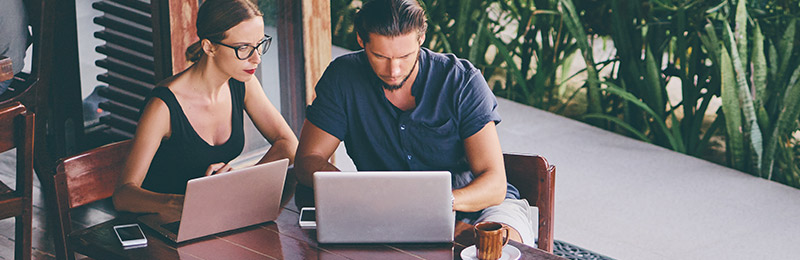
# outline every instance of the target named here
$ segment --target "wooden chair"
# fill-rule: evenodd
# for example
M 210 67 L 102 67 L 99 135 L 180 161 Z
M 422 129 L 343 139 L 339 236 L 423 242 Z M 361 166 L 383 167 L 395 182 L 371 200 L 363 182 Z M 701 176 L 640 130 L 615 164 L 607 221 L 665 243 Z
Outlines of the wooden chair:
M 42 182 L 42 186 L 55 191 L 48 194 L 50 203 L 54 204 L 51 222 L 57 227 L 54 235 L 55 252 L 58 259 L 74 259 L 74 253 L 70 245 L 70 236 L 72 232 L 72 226 L 70 212 L 73 209 L 93 202 L 111 197 L 132 145 L 132 140 L 126 140 L 99 147 L 71 157 L 60 160 L 56 169 L 56 173 L 52 178 Z
M 544 157 L 536 155 L 526 155 L 504 154 L 504 159 L 507 181 L 516 187 L 520 192 L 521 197 L 528 200 L 531 205 L 538 207 L 538 240 L 537 244 L 539 249 L 552 253 L 553 249 L 554 195 L 555 183 L 555 166 L 549 164 Z
M 56 160 L 61 157 L 74 153 L 77 145 L 83 143 L 75 139 L 81 137 L 83 132 L 82 105 L 77 45 L 77 36 L 75 12 L 75 1 L 43 0 L 23 0 L 31 29 L 32 56 L 30 56 L 30 73 L 21 72 L 16 75 L 8 91 L 0 95 L 0 107 L 5 107 L 19 101 L 29 111 L 36 114 L 35 121 L 39 127 L 34 131 L 37 141 L 34 148 L 36 158 L 34 166 L 37 174 L 50 173 L 54 169 Z
M 32 213 L 33 156 L 34 134 L 34 114 L 30 112 L 20 102 L 15 102 L 0 109 L 0 152 L 4 152 L 16 147 L 16 189 L 12 190 L 0 181 L 0 219 L 4 219 L 12 216 L 16 218 L 15 225 L 15 259 L 31 259 Z

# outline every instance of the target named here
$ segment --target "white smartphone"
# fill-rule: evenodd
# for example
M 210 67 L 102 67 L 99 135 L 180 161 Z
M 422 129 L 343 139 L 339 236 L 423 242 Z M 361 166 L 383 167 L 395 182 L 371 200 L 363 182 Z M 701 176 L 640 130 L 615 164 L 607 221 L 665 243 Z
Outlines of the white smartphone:
M 299 226 L 303 229 L 315 229 L 316 227 L 316 221 L 315 208 L 313 207 L 305 207 L 301 209 L 299 221 Z
M 125 225 L 117 225 L 113 227 L 115 232 L 123 247 L 139 247 L 143 246 L 147 244 L 147 240 L 143 232 L 138 224 L 127 224 Z

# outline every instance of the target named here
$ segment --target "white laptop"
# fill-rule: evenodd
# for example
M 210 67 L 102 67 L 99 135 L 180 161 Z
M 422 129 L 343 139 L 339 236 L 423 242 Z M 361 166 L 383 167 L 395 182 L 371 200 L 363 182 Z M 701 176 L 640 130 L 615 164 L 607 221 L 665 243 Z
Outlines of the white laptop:
M 321 243 L 405 243 L 452 242 L 454 233 L 455 213 L 452 209 L 452 194 L 450 173 L 446 171 L 414 172 L 406 171 L 388 171 L 386 172 L 315 172 L 314 177 L 317 240 Z
M 157 214 L 151 214 L 138 217 L 139 221 L 175 242 L 180 242 L 265 222 L 276 220 L 280 212 L 280 203 L 289 160 L 284 159 L 272 162 L 239 169 L 224 173 L 193 179 L 188 182 L 180 221 L 164 223 Z

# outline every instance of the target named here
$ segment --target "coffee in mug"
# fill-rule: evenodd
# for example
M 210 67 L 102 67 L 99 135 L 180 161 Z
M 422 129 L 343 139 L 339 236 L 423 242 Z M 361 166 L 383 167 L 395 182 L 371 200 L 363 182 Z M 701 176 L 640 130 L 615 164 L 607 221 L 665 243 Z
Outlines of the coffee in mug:
M 476 250 L 478 259 L 485 260 L 494 260 L 499 259 L 502 255 L 502 247 L 508 243 L 509 235 L 509 227 L 501 223 L 495 222 L 480 222 L 474 226 L 476 241 Z

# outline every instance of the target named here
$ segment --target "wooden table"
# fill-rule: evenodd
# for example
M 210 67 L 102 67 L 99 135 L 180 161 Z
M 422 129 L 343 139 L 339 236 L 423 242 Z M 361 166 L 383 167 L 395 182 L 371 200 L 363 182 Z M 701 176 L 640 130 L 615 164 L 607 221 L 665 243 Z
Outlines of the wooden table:
M 474 244 L 472 226 L 461 222 L 456 223 L 455 243 L 437 244 L 379 244 L 321 245 L 316 242 L 316 234 L 314 230 L 302 230 L 298 225 L 299 212 L 294 202 L 290 201 L 286 204 L 277 220 L 178 244 L 169 242 L 151 229 L 143 227 L 148 241 L 148 247 L 124 250 L 118 241 L 113 231 L 113 225 L 135 223 L 135 215 L 124 215 L 112 220 L 75 233 L 70 238 L 71 244 L 76 251 L 96 259 L 460 259 L 460 251 L 467 246 Z M 564 259 L 541 250 L 511 241 L 510 244 L 520 249 L 523 255 L 521 259 Z

